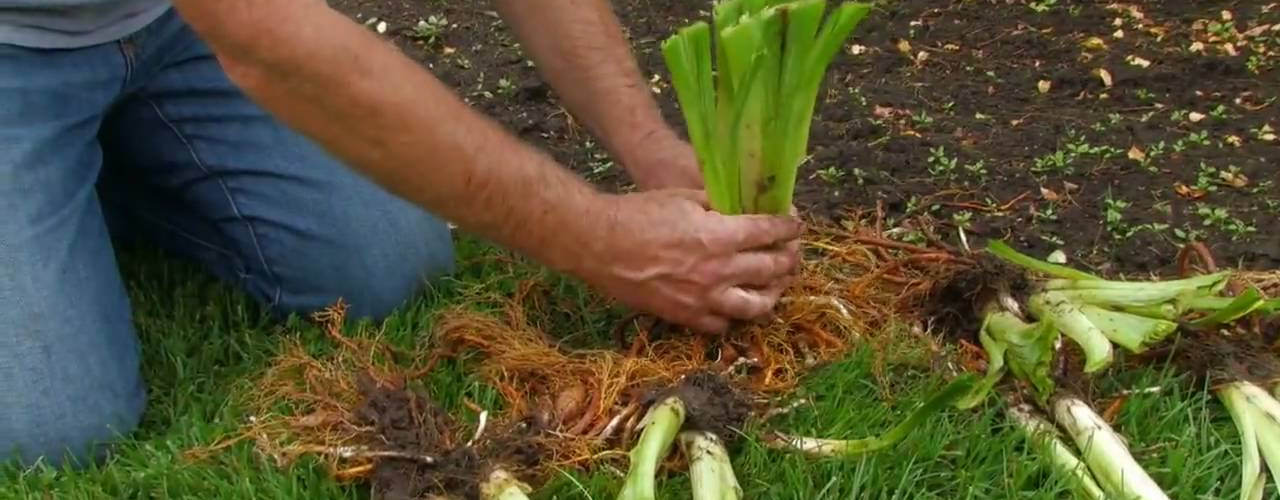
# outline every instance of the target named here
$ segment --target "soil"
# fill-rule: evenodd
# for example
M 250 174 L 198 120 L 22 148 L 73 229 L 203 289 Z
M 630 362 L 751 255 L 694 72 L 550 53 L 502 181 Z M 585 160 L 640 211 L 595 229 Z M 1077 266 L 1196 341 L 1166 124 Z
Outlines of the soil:
M 924 309 L 924 317 L 931 321 L 932 330 L 953 341 L 962 340 L 974 345 L 979 345 L 977 326 L 982 324 L 986 308 L 998 301 L 1003 293 L 1019 304 L 1024 304 L 1032 286 L 1026 276 L 1025 271 L 987 253 L 973 254 L 975 265 L 961 267 L 954 273 L 937 281 L 930 292 L 924 296 L 918 306 Z
M 405 458 L 382 458 L 377 463 L 370 481 L 373 498 L 377 500 L 415 500 L 433 495 L 446 495 L 452 498 L 474 499 L 479 497 L 479 485 L 494 465 L 525 467 L 536 464 L 540 457 L 534 440 L 519 433 L 491 433 L 489 437 L 475 446 L 465 446 L 465 438 L 461 428 L 444 409 L 435 404 L 429 396 L 420 390 L 379 384 L 370 377 L 362 377 L 359 382 L 364 401 L 354 412 L 357 425 L 373 427 L 382 441 L 371 447 L 381 451 L 390 451 L 429 456 L 435 459 L 434 463 Z
M 1280 380 L 1280 361 L 1273 345 L 1269 345 L 1261 336 L 1252 332 L 1239 331 L 1226 334 L 1214 330 L 1184 334 L 1170 350 L 1172 358 L 1181 368 L 1201 381 L 1213 384 L 1221 384 L 1242 380 L 1268 387 Z
M 686 418 L 683 429 L 688 430 L 706 431 L 715 434 L 724 442 L 733 442 L 738 435 L 751 410 L 746 398 L 725 378 L 715 373 L 700 371 L 688 375 L 675 387 L 656 393 L 652 402 L 658 402 L 672 396 L 676 396 L 684 403 L 686 410 Z
M 1061 247 L 1078 263 L 1114 273 L 1172 273 L 1178 247 L 1189 238 L 1208 242 L 1220 261 L 1251 268 L 1269 268 L 1280 262 L 1280 192 L 1271 172 L 1280 156 L 1280 143 L 1264 129 L 1279 133 L 1280 32 L 1263 25 L 1280 25 L 1280 6 L 1264 0 L 1209 3 L 1187 0 L 1124 3 L 1011 0 L 899 0 L 882 6 L 860 25 L 846 51 L 833 63 L 812 129 L 811 162 L 803 167 L 796 202 L 801 210 L 819 219 L 840 219 L 848 210 L 882 208 L 891 220 L 928 215 L 965 230 L 971 244 L 988 237 L 1008 238 L 1021 249 L 1041 256 Z M 330 0 L 334 7 L 373 27 L 385 21 L 387 36 L 478 108 L 608 190 L 628 190 L 627 177 L 557 103 L 554 91 L 541 81 L 495 13 L 485 1 Z M 702 17 L 705 4 L 669 0 L 613 0 L 646 77 L 656 75 L 655 94 L 669 121 L 680 130 L 684 126 L 657 46 L 680 25 Z M 414 29 L 433 15 L 447 20 L 438 31 Z M 1109 84 L 1093 71 L 1102 68 L 1111 76 Z

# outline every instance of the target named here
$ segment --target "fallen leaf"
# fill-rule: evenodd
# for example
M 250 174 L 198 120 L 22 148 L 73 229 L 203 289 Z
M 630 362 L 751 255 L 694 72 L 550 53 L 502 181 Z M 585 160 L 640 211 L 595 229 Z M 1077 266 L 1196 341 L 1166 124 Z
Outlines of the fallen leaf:
M 380 34 L 385 34 L 388 28 L 388 24 L 384 21 L 382 21 L 377 23 L 376 27 L 376 31 Z
M 1129 64 L 1143 68 L 1147 68 L 1151 65 L 1150 61 L 1138 56 L 1132 55 L 1126 56 L 1126 60 Z
M 1119 39 L 1123 39 L 1125 35 L 1124 30 L 1122 29 L 1118 29 L 1112 34 L 1113 38 Z
M 1203 120 L 1206 116 L 1205 114 L 1198 112 L 1192 112 L 1188 113 L 1188 119 L 1193 123 L 1197 123 Z
M 1237 189 L 1246 187 L 1249 183 L 1249 181 L 1247 177 L 1241 174 L 1223 170 L 1224 171 L 1219 171 L 1219 176 L 1222 181 L 1228 185 Z
M 1231 11 L 1227 10 L 1222 10 L 1220 15 L 1223 21 L 1231 21 L 1235 18 L 1234 17 Z
M 1050 91 L 1052 83 L 1048 80 L 1039 80 L 1037 87 L 1040 93 L 1046 93 Z
M 880 118 L 889 118 L 896 114 L 897 110 L 891 107 L 886 107 L 877 105 L 873 109 L 873 116 Z
M 1243 144 L 1243 139 L 1236 135 L 1229 135 L 1225 138 L 1225 142 L 1231 145 L 1238 147 Z
M 944 50 L 950 51 L 953 52 L 959 51 L 961 47 L 957 44 L 953 43 L 948 43 L 943 46 Z
M 1130 148 L 1127 153 L 1127 157 L 1132 160 L 1141 162 L 1146 160 L 1146 155 L 1144 151 L 1135 145 Z
M 1267 30 L 1272 29 L 1272 25 L 1263 24 L 1246 31 L 1241 35 L 1248 37 L 1255 37 L 1260 36 L 1266 32 Z
M 1106 50 L 1107 46 L 1105 42 L 1102 38 L 1095 36 L 1087 38 L 1081 44 L 1084 48 L 1092 50 Z
M 925 51 L 919 51 L 914 60 L 918 63 L 923 63 L 929 58 L 930 54 Z
M 1092 72 L 1101 80 L 1105 87 L 1110 88 L 1113 84 L 1113 80 L 1112 76 L 1108 70 L 1101 68 L 1097 68 Z
M 1220 45 L 1220 46 L 1224 53 L 1231 56 L 1237 56 L 1238 52 L 1233 44 L 1229 43 L 1224 43 Z
M 1187 51 L 1194 53 L 1203 53 L 1205 49 L 1205 46 L 1203 42 L 1197 41 L 1190 44 Z
M 1176 183 L 1174 186 L 1175 193 L 1181 197 L 1193 200 L 1197 200 L 1203 198 L 1207 193 L 1203 190 L 1191 187 L 1181 183 Z
M 1277 140 L 1277 136 L 1272 128 L 1269 124 L 1264 124 L 1259 131 L 1259 139 L 1265 142 L 1274 142 Z
M 1023 121 L 1022 119 L 1014 119 L 1009 122 L 1011 128 L 1019 126 Z
M 1112 25 L 1116 27 L 1118 27 L 1123 26 L 1124 22 L 1123 18 L 1118 17 L 1113 19 Z
M 900 39 L 896 45 L 897 50 L 905 55 L 909 55 L 912 49 L 911 45 L 909 41 L 905 39 Z
M 1042 198 L 1048 201 L 1058 201 L 1062 198 L 1056 192 L 1048 188 L 1042 187 L 1040 189 Z
M 1064 182 L 1063 185 L 1065 191 L 1069 193 L 1077 191 L 1080 189 L 1080 186 L 1071 182 Z
M 442 50 L 442 55 L 446 56 L 455 53 L 457 49 L 453 47 L 449 46 L 445 46 Z

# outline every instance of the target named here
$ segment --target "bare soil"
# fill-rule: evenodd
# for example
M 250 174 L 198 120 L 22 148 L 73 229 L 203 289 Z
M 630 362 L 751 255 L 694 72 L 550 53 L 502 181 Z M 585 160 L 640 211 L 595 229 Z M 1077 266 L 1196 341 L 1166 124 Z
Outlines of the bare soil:
M 1223 264 L 1268 269 L 1280 261 L 1280 190 L 1272 174 L 1280 147 L 1272 133 L 1279 128 L 1280 30 L 1280 6 L 1268 1 L 1199 2 L 1192 0 L 1135 3 L 1004 0 L 902 0 L 887 3 L 860 25 L 846 52 L 833 63 L 812 131 L 811 160 L 802 171 L 796 204 L 816 218 L 840 219 L 848 210 L 881 207 L 890 221 L 927 214 L 965 232 L 972 245 L 986 237 L 1009 238 L 1022 249 L 1041 255 L 1061 247 L 1080 263 L 1113 272 L 1172 272 L 1178 247 L 1188 239 L 1206 241 Z M 331 0 L 331 5 L 374 28 L 384 21 L 387 36 L 479 108 L 608 190 L 628 189 L 628 178 L 557 103 L 554 92 L 541 81 L 495 13 L 484 1 Z M 658 46 L 679 25 L 704 16 L 705 3 L 664 0 L 614 0 L 645 75 L 655 75 L 655 94 L 671 124 L 683 127 Z M 414 28 L 434 16 L 445 19 L 437 30 Z

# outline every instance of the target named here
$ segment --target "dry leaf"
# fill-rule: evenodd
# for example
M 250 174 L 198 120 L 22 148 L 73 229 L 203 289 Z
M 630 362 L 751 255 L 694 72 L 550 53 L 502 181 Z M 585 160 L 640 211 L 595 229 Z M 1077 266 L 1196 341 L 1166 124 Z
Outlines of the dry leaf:
M 1238 53 L 1234 45 L 1230 43 L 1224 43 L 1219 46 L 1225 54 L 1232 56 L 1237 56 Z
M 1039 80 L 1037 87 L 1040 93 L 1046 93 L 1050 91 L 1052 83 L 1048 80 Z
M 1011 128 L 1019 126 L 1023 121 L 1022 119 L 1014 119 L 1009 122 Z
M 1274 142 L 1277 140 L 1277 136 L 1272 128 L 1269 124 L 1264 124 L 1259 131 L 1259 139 L 1265 142 Z
M 1133 55 L 1126 56 L 1126 60 L 1129 64 L 1143 68 L 1147 68 L 1151 65 L 1150 61 L 1140 57 Z
M 1118 29 L 1112 34 L 1113 38 L 1119 39 L 1123 39 L 1125 35 L 1124 30 L 1122 29 Z
M 1219 171 L 1219 176 L 1222 181 L 1228 185 L 1237 189 L 1246 187 L 1249 183 L 1248 178 L 1244 175 L 1227 171 Z
M 1176 183 L 1174 187 L 1175 192 L 1181 197 L 1193 200 L 1197 200 L 1202 198 L 1206 195 L 1205 191 L 1185 185 L 1181 183 Z
M 1232 21 L 1234 17 L 1231 11 L 1227 10 L 1222 10 L 1221 13 L 1221 17 L 1223 21 Z
M 1071 182 L 1064 182 L 1063 185 L 1065 191 L 1069 193 L 1077 191 L 1080 189 L 1080 186 Z
M 1205 46 L 1203 42 L 1197 41 L 1189 44 L 1188 51 L 1195 53 L 1203 53 L 1205 49 Z
M 1229 135 L 1225 138 L 1225 142 L 1231 145 L 1238 147 L 1243 144 L 1243 139 L 1236 135 Z
M 948 43 L 943 46 L 944 50 L 955 52 L 959 51 L 961 47 L 958 45 L 954 43 Z
M 1266 32 L 1267 30 L 1272 29 L 1272 25 L 1268 25 L 1264 24 L 1245 31 L 1242 35 L 1246 37 L 1255 37 L 1260 36 Z
M 1108 88 L 1112 87 L 1113 83 L 1112 75 L 1106 69 L 1100 68 L 1096 68 L 1093 72 L 1102 82 L 1104 86 Z
M 919 51 L 915 58 L 916 63 L 922 63 L 926 61 L 929 57 L 929 53 L 925 51 Z
M 1106 50 L 1107 46 L 1105 42 L 1102 38 L 1095 36 L 1087 38 L 1081 44 L 1084 48 L 1092 50 Z
M 873 116 L 880 118 L 889 118 L 898 112 L 895 108 L 879 106 L 878 105 L 873 108 Z
M 1193 123 L 1197 123 L 1203 120 L 1206 116 L 1205 114 L 1198 112 L 1189 112 L 1188 119 Z
M 1048 188 L 1042 187 L 1040 189 L 1042 198 L 1048 201 L 1058 201 L 1062 198 L 1056 192 Z
M 1141 162 L 1146 160 L 1146 155 L 1144 151 L 1135 145 L 1130 148 L 1127 153 L 1127 157 L 1132 160 Z
M 911 45 L 909 41 L 905 39 L 900 39 L 896 45 L 897 50 L 905 55 L 909 55 L 912 49 Z

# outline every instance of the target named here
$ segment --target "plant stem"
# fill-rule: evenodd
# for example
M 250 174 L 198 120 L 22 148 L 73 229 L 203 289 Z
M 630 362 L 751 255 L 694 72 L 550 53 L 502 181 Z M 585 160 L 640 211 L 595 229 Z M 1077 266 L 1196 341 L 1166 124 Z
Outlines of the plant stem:
M 651 408 L 639 425 L 643 430 L 638 442 L 630 452 L 630 465 L 623 487 L 618 496 L 618 500 L 654 500 L 656 472 L 659 465 L 669 452 L 672 445 L 686 418 L 686 408 L 682 400 L 675 396 L 670 396 Z

